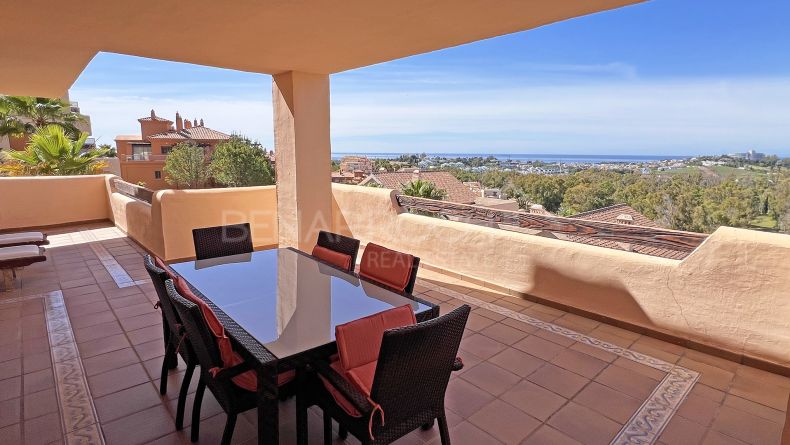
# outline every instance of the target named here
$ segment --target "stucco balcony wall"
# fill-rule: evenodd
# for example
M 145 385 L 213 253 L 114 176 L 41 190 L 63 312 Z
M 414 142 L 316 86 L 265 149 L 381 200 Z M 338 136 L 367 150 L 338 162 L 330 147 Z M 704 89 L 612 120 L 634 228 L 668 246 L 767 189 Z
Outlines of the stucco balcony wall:
M 154 194 L 150 204 L 113 191 L 110 181 L 120 179 L 112 175 L 95 175 L 89 176 L 0 178 L 0 231 L 33 227 L 37 228 L 98 220 L 109 220 L 148 250 L 169 261 L 194 257 L 194 248 L 191 232 L 193 228 L 250 222 L 254 247 L 263 248 L 277 244 L 276 188 L 272 186 L 235 188 L 231 189 L 163 190 Z
M 53 176 L 31 177 L 12 177 L 0 178 L 0 230 L 19 228 L 61 225 L 79 222 L 108 219 L 110 214 L 106 190 L 105 175 L 91 175 L 89 176 Z
M 790 242 L 790 236 L 723 227 L 714 232 L 698 249 L 682 261 L 672 260 L 405 213 L 396 204 L 394 191 L 336 184 L 333 188 L 333 230 L 359 238 L 364 243 L 372 242 L 417 255 L 428 265 L 583 310 L 725 350 L 739 356 L 753 357 L 784 365 L 790 364 Z

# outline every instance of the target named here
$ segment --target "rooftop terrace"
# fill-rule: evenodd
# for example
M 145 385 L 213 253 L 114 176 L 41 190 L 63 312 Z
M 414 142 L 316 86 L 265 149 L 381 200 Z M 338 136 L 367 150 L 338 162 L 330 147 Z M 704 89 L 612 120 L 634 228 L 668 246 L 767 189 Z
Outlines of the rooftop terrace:
M 711 444 L 779 444 L 790 386 L 788 378 L 503 293 L 463 279 L 421 269 L 415 292 L 425 299 L 440 304 L 442 313 L 465 302 L 474 308 L 459 353 L 467 366 L 451 380 L 446 399 L 453 443 L 598 444 L 612 443 Z M 174 431 L 175 390 L 160 398 L 157 389 L 162 356 L 161 317 L 153 305 L 157 298 L 141 262 L 145 249 L 110 223 L 93 223 L 47 229 L 51 240 L 47 261 L 22 270 L 12 290 L 0 294 L 0 437 L 3 443 L 55 443 L 65 438 L 90 443 L 129 444 L 189 444 L 188 433 Z M 204 402 L 200 443 L 218 443 L 225 416 L 208 393 Z M 256 416 L 252 410 L 237 423 L 234 443 L 256 443 Z M 281 438 L 295 437 L 292 399 L 282 406 Z M 412 433 L 397 443 L 437 443 L 437 428 Z M 311 443 L 320 443 L 320 413 L 315 407 L 310 416 Z M 183 363 L 169 375 L 171 388 L 177 387 L 185 369 Z

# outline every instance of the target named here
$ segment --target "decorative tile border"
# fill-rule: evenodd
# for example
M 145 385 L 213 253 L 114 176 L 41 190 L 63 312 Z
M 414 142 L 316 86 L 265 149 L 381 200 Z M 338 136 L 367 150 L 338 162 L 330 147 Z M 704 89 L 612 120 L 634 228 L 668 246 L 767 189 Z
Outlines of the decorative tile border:
M 670 420 L 699 378 L 698 372 L 589 336 L 555 324 L 539 320 L 522 313 L 517 312 L 429 282 L 422 282 L 423 286 L 475 306 L 486 309 L 504 316 L 605 351 L 635 362 L 668 373 L 665 377 L 612 441 L 610 445 L 650 445 L 655 443 Z
M 61 291 L 55 291 L 44 295 L 45 313 L 50 345 L 65 442 L 66 444 L 104 445 L 104 441 L 95 407 L 90 392 Z
M 115 259 L 111 253 L 98 241 L 92 233 L 88 232 L 83 232 L 83 236 L 89 240 L 89 246 L 96 255 L 103 266 L 108 272 L 118 287 L 121 288 L 129 287 L 145 283 L 147 281 L 141 280 L 135 281 Z

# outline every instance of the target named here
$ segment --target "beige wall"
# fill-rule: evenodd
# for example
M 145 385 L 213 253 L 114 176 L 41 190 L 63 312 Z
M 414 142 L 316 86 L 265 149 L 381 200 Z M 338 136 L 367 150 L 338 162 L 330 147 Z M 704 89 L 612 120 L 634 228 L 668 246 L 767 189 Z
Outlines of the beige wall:
M 173 260 L 194 257 L 194 248 L 191 230 L 195 228 L 249 222 L 251 226 L 253 243 L 256 248 L 277 245 L 276 186 L 263 186 L 226 189 L 174 190 L 163 190 L 156 193 L 152 207 L 155 217 L 157 205 L 160 207 L 163 244 L 163 254 L 166 260 Z
M 713 234 L 683 262 L 427 217 L 400 213 L 394 202 L 394 191 L 335 184 L 333 188 L 333 230 L 360 238 L 363 243 L 375 242 L 420 256 L 425 263 L 557 302 L 743 354 L 790 365 L 790 261 L 790 236 L 722 227 Z
M 110 216 L 104 175 L 85 176 L 17 177 L 0 178 L 0 229 L 49 226 L 77 222 L 106 219 Z

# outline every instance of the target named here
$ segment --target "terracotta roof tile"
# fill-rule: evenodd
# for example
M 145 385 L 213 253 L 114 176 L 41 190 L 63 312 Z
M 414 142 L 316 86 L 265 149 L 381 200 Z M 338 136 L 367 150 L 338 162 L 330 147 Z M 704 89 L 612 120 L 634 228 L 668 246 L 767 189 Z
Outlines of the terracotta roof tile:
M 447 194 L 446 201 L 458 203 L 473 204 L 477 197 L 472 191 L 449 172 L 439 171 L 420 171 L 419 175 L 419 179 L 433 183 L 439 189 L 445 190 Z M 402 187 L 410 182 L 416 177 L 416 173 L 410 172 L 381 172 L 370 175 L 376 180 L 381 183 L 382 187 L 400 191 Z
M 156 116 L 147 116 L 149 117 L 145 117 L 138 119 L 138 121 L 143 122 L 149 121 L 166 122 L 172 123 L 174 122 L 167 119 Z
M 230 139 L 231 136 L 226 134 L 206 127 L 199 126 L 197 127 L 185 128 L 180 131 L 172 130 L 165 132 L 156 134 L 149 136 L 149 139 L 168 139 L 191 140 L 225 140 Z
M 618 216 L 623 215 L 630 216 L 633 220 L 633 225 L 648 227 L 660 228 L 661 226 L 626 204 L 616 204 L 611 206 L 585 212 L 570 216 L 572 218 L 593 221 L 597 221 L 613 223 L 618 223 Z

